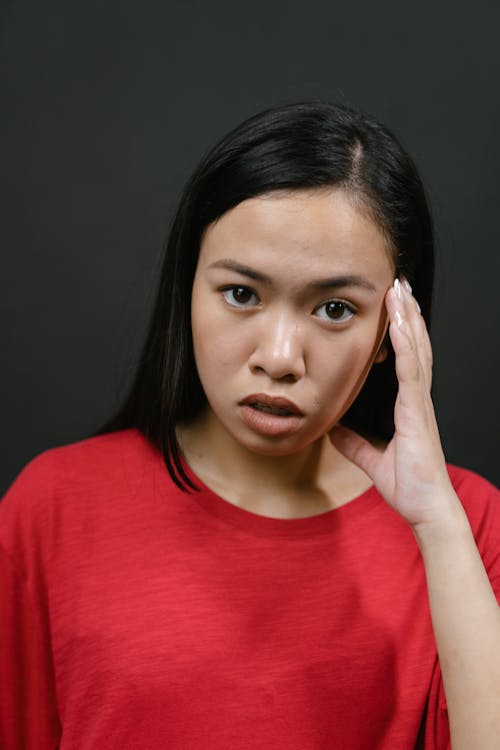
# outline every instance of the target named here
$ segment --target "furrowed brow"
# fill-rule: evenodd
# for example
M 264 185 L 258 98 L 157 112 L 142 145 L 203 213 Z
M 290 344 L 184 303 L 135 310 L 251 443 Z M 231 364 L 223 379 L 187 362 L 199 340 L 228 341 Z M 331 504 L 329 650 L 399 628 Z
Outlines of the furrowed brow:
M 315 290 L 336 289 L 358 287 L 373 292 L 377 291 L 375 285 L 365 277 L 353 274 L 345 275 L 314 280 L 307 284 L 307 287 Z M 230 259 L 220 259 L 209 266 L 209 268 L 221 268 L 234 271 L 239 274 L 260 282 L 272 284 L 272 279 L 267 275 L 250 267 Z
M 334 289 L 354 287 L 359 287 L 375 293 L 377 289 L 375 285 L 365 277 L 357 275 L 345 275 L 343 276 L 333 277 L 315 280 L 310 283 L 310 287 L 318 289 Z
M 267 283 L 271 283 L 272 279 L 268 276 L 245 265 L 229 259 L 221 259 L 210 265 L 209 268 L 222 268 L 233 271 L 241 275 L 246 276 L 256 281 Z

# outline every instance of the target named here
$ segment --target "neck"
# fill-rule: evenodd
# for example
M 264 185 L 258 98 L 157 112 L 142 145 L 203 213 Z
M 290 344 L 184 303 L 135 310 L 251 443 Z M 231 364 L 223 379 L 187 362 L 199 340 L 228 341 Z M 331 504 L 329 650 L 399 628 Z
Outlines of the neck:
M 221 425 L 211 410 L 207 410 L 192 423 L 183 425 L 178 430 L 179 442 L 184 455 L 191 468 L 208 487 L 230 502 L 253 512 L 267 516 L 288 518 L 315 515 L 329 510 L 340 505 L 364 491 L 371 484 L 366 475 L 336 451 L 326 436 L 322 437 L 295 453 L 284 455 L 262 455 L 249 450 L 237 442 Z

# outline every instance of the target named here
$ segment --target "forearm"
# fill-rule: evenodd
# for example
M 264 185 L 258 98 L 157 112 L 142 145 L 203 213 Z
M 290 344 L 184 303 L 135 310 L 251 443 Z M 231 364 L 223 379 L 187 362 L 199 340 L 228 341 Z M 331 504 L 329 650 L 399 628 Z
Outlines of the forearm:
M 497 750 L 500 746 L 500 611 L 479 554 L 467 518 L 458 503 L 446 523 L 423 525 L 413 530 L 424 559 L 432 620 L 447 701 L 453 750 L 470 750 L 474 748 Z

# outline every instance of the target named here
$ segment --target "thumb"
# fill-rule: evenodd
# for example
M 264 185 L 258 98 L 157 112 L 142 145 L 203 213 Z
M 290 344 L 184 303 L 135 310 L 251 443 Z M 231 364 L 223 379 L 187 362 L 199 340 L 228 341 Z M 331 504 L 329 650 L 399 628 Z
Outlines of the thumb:
M 374 476 L 378 462 L 380 461 L 380 452 L 364 438 L 355 432 L 338 424 L 329 432 L 329 438 L 336 449 L 350 461 L 356 465 L 361 469 L 374 481 Z

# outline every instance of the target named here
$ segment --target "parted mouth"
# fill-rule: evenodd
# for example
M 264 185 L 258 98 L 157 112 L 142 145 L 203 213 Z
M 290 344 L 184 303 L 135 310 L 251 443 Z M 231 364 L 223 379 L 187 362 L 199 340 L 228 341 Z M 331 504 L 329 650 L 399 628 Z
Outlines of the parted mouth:
M 259 393 L 260 394 L 253 394 L 247 397 L 240 402 L 241 405 L 247 405 L 259 411 L 279 416 L 304 416 L 298 406 L 291 401 L 283 397 L 277 397 Z

